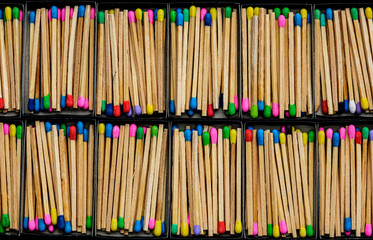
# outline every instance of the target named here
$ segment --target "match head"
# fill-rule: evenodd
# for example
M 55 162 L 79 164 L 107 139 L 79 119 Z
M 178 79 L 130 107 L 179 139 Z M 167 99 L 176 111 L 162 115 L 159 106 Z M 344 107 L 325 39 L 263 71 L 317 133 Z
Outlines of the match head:
M 205 16 L 205 26 L 211 26 L 211 23 L 212 17 L 210 13 L 207 13 Z
M 84 5 L 80 5 L 78 11 L 78 16 L 79 18 L 84 17 L 85 11 L 85 6 Z
M 141 109 L 140 105 L 135 105 L 134 110 L 135 114 L 137 115 L 141 115 L 142 110 Z
M 228 112 L 230 116 L 231 116 L 235 115 L 236 111 L 234 101 L 233 103 L 229 103 L 228 108 Z
M 184 17 L 182 13 L 177 13 L 176 20 L 176 26 L 183 26 L 183 23 Z
M 373 10 L 369 7 L 368 6 L 365 10 L 365 14 L 367 18 L 368 19 L 372 19 L 372 14 L 373 16 L 372 11 Z
M 280 15 L 281 15 L 281 11 L 280 8 L 274 8 L 274 10 L 273 10 L 275 14 L 275 18 L 277 21 Z
M 345 139 L 346 135 L 346 129 L 343 127 L 341 127 L 339 131 L 340 135 L 341 140 L 342 139 Z
M 365 234 L 368 238 L 369 237 L 372 235 L 372 224 L 366 224 L 365 227 Z
M 171 227 L 171 234 L 175 235 L 176 233 L 177 235 L 178 229 L 178 225 L 176 224 L 172 224 Z
M 230 132 L 230 143 L 232 144 L 236 144 L 237 138 L 237 131 L 235 129 L 231 129 Z
M 142 21 L 143 13 L 141 9 L 139 8 L 138 7 L 135 11 L 135 16 L 137 21 Z
M 217 142 L 217 134 L 218 136 L 217 129 L 213 127 L 210 129 L 210 131 L 211 143 L 214 144 L 218 143 Z
M 308 141 L 308 136 L 306 132 L 303 132 L 302 135 L 303 145 L 306 146 Z
M 251 142 L 252 140 L 252 130 L 248 129 L 246 129 L 245 132 L 245 141 L 247 142 Z
M 264 133 L 263 129 L 258 129 L 257 134 L 258 145 L 261 146 L 265 145 L 264 144 Z
M 288 17 L 290 11 L 289 8 L 285 7 L 282 9 L 282 16 L 283 14 L 285 18 L 289 18 Z
M 39 220 L 38 218 L 38 224 L 37 225 L 40 232 L 43 232 L 45 229 L 46 228 L 44 220 L 40 218 Z
M 61 215 L 57 217 L 57 225 L 58 229 L 62 229 L 60 230 L 64 229 L 65 226 L 65 222 L 64 217 L 65 216 Z M 88 225 L 88 222 L 87 223 Z
M 19 21 L 22 21 L 23 19 L 23 11 L 21 10 L 19 10 Z
M 65 230 L 64 228 L 65 233 L 71 233 L 71 229 L 72 231 L 71 226 L 71 222 L 69 221 L 67 221 L 65 225 Z
M 62 128 L 64 132 L 64 136 L 66 136 L 67 132 L 67 129 L 66 124 L 61 124 L 61 130 Z
M 311 22 L 311 17 L 310 13 L 307 13 L 307 24 L 310 24 Z
M 355 126 L 353 125 L 349 125 L 348 130 L 349 138 L 351 139 L 355 138 Z
M 219 221 L 218 224 L 218 233 L 220 234 L 224 234 L 225 232 L 225 222 L 223 221 Z
M 307 19 L 307 10 L 303 8 L 304 9 L 301 9 L 300 13 L 301 15 L 302 20 L 303 19 Z
M 362 112 L 362 110 L 360 102 L 357 102 L 356 105 L 356 114 L 360 115 Z
M 273 227 L 273 237 L 277 238 L 281 235 L 280 234 L 279 226 L 275 224 Z
M 36 226 L 35 225 L 35 220 L 33 219 L 29 219 L 28 225 L 28 229 L 31 231 L 34 231 Z
M 176 11 L 178 13 L 182 13 L 182 9 L 181 8 L 177 8 Z
M 307 230 L 303 227 L 301 227 L 300 230 L 300 236 L 301 238 L 305 238 L 307 234 L 306 231 Z
M 83 108 L 85 103 L 85 98 L 81 96 L 78 98 L 78 106 L 79 108 Z
M 74 126 L 70 126 L 69 129 L 69 136 L 70 140 L 76 140 L 76 127 Z
M 225 18 L 231 18 L 231 15 L 232 11 L 231 7 L 227 6 L 225 9 Z
M 111 123 L 107 123 L 109 124 L 106 124 L 105 129 L 105 137 L 107 138 L 111 138 L 112 136 L 113 125 Z
M 242 100 L 242 109 L 245 113 L 246 112 L 249 110 L 249 101 L 248 97 L 244 98 Z
M 19 14 L 20 12 L 18 7 L 13 7 L 12 11 L 13 19 L 17 19 L 18 21 L 19 17 Z
M 0 19 L 4 19 L 4 14 L 2 9 L 0 9 Z
M 320 19 L 320 15 L 321 13 L 319 9 L 315 9 L 314 16 L 315 19 Z
M 113 138 L 118 138 L 120 133 L 120 129 L 119 126 L 115 125 L 113 128 L 112 132 Z
M 2 217 L 1 223 L 4 228 L 10 227 L 9 226 L 9 215 L 7 214 L 3 214 Z
M 274 129 L 273 131 L 272 129 L 274 143 L 276 144 L 279 143 L 279 134 L 278 130 Z
M 135 15 L 134 11 L 129 11 L 128 14 L 129 23 L 131 23 L 135 21 Z
M 189 10 L 190 16 L 191 17 L 196 17 L 196 7 L 193 5 L 192 5 Z
M 325 133 L 326 132 L 322 131 L 319 130 L 318 134 L 318 138 L 319 144 L 324 144 L 325 142 Z
M 326 132 L 326 136 L 328 139 L 332 139 L 333 135 L 333 130 L 330 128 L 328 128 Z
M 181 227 L 180 231 L 182 236 L 185 237 L 187 237 L 189 234 L 189 230 L 188 223 L 181 223 Z
M 286 234 L 287 232 L 287 225 L 285 220 L 281 220 L 279 223 L 280 231 L 281 234 Z
M 327 20 L 333 20 L 333 12 L 331 8 L 327 8 L 326 11 L 326 16 Z
M 309 142 L 314 142 L 315 134 L 316 133 L 312 130 L 308 132 L 308 138 Z
M 99 25 L 100 24 L 104 24 L 105 22 L 105 13 L 102 11 L 101 10 L 98 14 Z M 128 16 L 130 13 L 129 11 Z
M 30 23 L 34 24 L 35 22 L 35 12 L 33 11 L 31 11 L 29 15 L 29 17 Z M 2 10 L 0 10 L 0 17 L 1 19 L 2 11 Z
M 10 136 L 11 137 L 15 137 L 16 135 L 16 126 L 13 124 L 11 124 L 9 128 Z
M 211 13 L 212 20 L 216 20 L 217 15 L 217 11 L 216 8 L 211 8 L 210 11 L 210 15 Z
M 112 219 L 111 222 L 111 228 L 110 226 L 111 231 L 115 232 L 115 230 L 116 232 L 118 227 L 118 223 L 117 219 Z M 134 228 L 134 231 L 137 232 L 136 229 L 137 231 L 137 226 L 136 226 L 137 224 L 137 220 Z
M 197 133 L 198 131 L 198 136 L 201 136 L 203 133 L 203 126 L 199 124 L 196 126 Z
M 280 133 L 279 136 L 280 144 L 285 144 L 286 142 L 286 137 L 285 133 Z
M 346 232 L 350 232 L 352 228 L 351 219 L 350 217 L 346 218 L 344 220 L 344 229 Z
M 361 144 L 362 140 L 362 136 L 361 131 L 356 131 L 355 138 L 356 138 L 356 142 L 357 144 Z
M 56 208 L 51 208 L 51 222 L 52 224 L 50 225 L 56 225 L 57 223 L 57 212 Z
M 280 28 L 286 27 L 285 26 L 285 19 L 284 15 L 280 15 L 278 19 L 278 23 Z
M 61 20 L 61 11 L 58 7 L 57 12 L 57 20 Z
M 57 19 L 58 9 L 56 6 L 52 6 L 51 9 L 51 18 L 53 19 Z
M 143 139 L 144 131 L 142 127 L 138 127 L 136 133 L 136 138 L 139 139 Z
M 46 225 L 50 225 L 52 223 L 51 216 L 48 214 L 44 214 L 44 221 Z
M 3 126 L 5 136 L 6 135 L 10 134 L 9 133 L 9 125 L 5 123 Z
M 247 13 L 247 19 L 249 19 L 247 20 L 252 19 L 254 13 L 254 9 L 251 7 L 249 7 L 246 9 Z
M 10 21 L 12 18 L 12 11 L 11 7 L 7 6 L 4 11 L 5 12 L 5 16 L 4 21 L 7 22 L 5 21 Z
M 16 131 L 17 139 L 22 139 L 23 128 L 20 124 L 18 127 L 17 125 Z
M 236 234 L 240 234 L 242 231 L 242 222 L 240 220 L 236 220 L 235 227 L 235 232 Z
M 289 107 L 289 114 L 291 117 L 295 117 L 296 115 L 296 108 L 295 104 L 290 104 Z
M 158 133 L 158 129 L 159 131 L 158 127 L 154 125 L 154 126 L 151 127 L 151 137 L 157 137 Z
M 258 117 L 258 106 L 257 105 L 253 105 L 252 107 L 251 105 L 250 116 L 255 119 Z
M 202 8 L 200 11 L 200 20 L 203 21 L 204 21 L 205 16 L 207 13 L 207 12 L 206 8 Z
M 223 129 L 223 139 L 229 139 L 230 135 L 230 130 L 228 126 L 224 126 Z
M 153 106 L 154 105 L 147 104 L 147 113 L 148 115 L 152 115 L 154 111 Z M 119 109 L 119 116 L 120 114 L 120 107 Z
M 334 132 L 333 134 L 332 143 L 333 143 L 333 147 L 339 147 L 340 137 L 339 133 L 338 132 Z
M 73 17 L 74 12 L 74 8 L 72 6 L 70 9 L 70 19 L 74 18 Z
M 157 20 L 161 22 L 163 22 L 164 18 L 164 10 L 163 9 L 159 9 L 157 13 Z
M 83 134 L 84 129 L 84 125 L 82 121 L 78 121 L 77 124 L 77 130 L 78 134 Z
M 301 27 L 301 15 L 298 13 L 297 12 L 294 16 L 294 25 L 300 27 Z
M 362 130 L 362 138 L 364 139 L 368 139 L 369 135 L 369 129 L 367 127 L 363 127 Z
M 124 218 L 120 217 L 118 217 L 118 227 L 119 229 L 123 229 L 124 227 Z
M 264 107 L 263 116 L 266 118 L 270 118 L 272 114 L 271 108 L 270 105 L 265 105 Z
M 279 115 L 279 104 L 277 103 L 272 103 L 272 114 L 274 117 L 278 117 Z
M 105 124 L 104 123 L 100 123 L 98 127 L 99 134 L 104 134 L 105 132 Z
M 185 22 L 189 22 L 189 9 L 185 8 L 183 11 L 184 21 Z
M 91 7 L 91 10 L 90 19 L 94 19 L 95 17 L 95 8 L 93 7 Z
M 44 127 L 45 125 L 45 130 L 47 133 L 51 131 L 51 128 L 52 126 L 50 122 L 45 122 Z
M 358 20 L 358 12 L 357 8 L 351 8 L 351 15 L 353 20 Z

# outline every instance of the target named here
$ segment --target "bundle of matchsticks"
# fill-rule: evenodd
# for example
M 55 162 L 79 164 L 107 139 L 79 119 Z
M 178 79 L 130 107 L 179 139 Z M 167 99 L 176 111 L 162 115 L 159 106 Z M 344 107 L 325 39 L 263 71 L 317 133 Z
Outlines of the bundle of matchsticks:
M 246 151 L 246 225 L 248 235 L 273 237 L 277 238 L 289 235 L 294 238 L 305 237 L 311 237 L 314 235 L 313 228 L 313 188 L 314 174 L 313 170 L 314 160 L 314 131 L 304 132 L 297 130 L 287 129 L 283 126 L 281 134 L 278 130 L 274 130 L 252 129 L 251 127 L 245 131 Z
M 316 112 L 322 104 L 322 114 L 332 115 L 338 113 L 349 113 L 353 114 L 370 113 L 373 109 L 373 60 L 372 56 L 373 50 L 373 34 L 372 9 L 369 7 L 364 10 L 364 8 L 347 8 L 343 10 L 326 8 L 325 14 L 316 9 L 315 12 L 315 94 Z
M 25 91 L 26 98 L 28 95 L 28 103 L 27 108 L 30 113 L 61 111 L 68 109 L 93 110 L 94 39 L 95 8 L 88 5 L 81 5 L 73 7 L 67 6 L 61 9 L 53 6 L 49 10 L 45 8 L 38 9 L 29 13 L 30 23 L 29 50 L 28 87 Z
M 312 84 L 311 73 L 311 22 L 310 15 L 305 8 L 298 13 L 292 12 L 286 7 L 281 10 L 279 8 L 271 9 L 247 7 L 242 9 L 241 13 L 242 17 L 242 68 L 243 84 L 242 109 L 244 113 L 250 111 L 251 118 L 257 118 L 260 112 L 265 118 L 276 117 L 282 118 L 287 117 L 301 117 L 305 115 L 311 115 L 313 111 Z
M 10 8 L 8 5 L 5 9 L 0 9 L 0 50 L 1 54 L 0 61 L 0 110 L 2 113 L 11 112 L 19 112 L 21 108 L 21 88 L 22 54 L 22 28 L 23 12 L 17 7 Z
M 171 234 L 186 237 L 190 236 L 190 234 L 195 236 L 207 234 L 209 237 L 218 234 L 224 234 L 227 232 L 232 235 L 242 233 L 241 210 L 241 153 L 242 131 L 240 127 L 236 129 L 232 126 L 226 126 L 217 129 L 214 127 L 197 125 L 196 130 L 192 130 L 187 126 L 184 131 L 176 127 L 173 130 L 172 190 L 172 216 Z
M 200 111 L 202 116 L 214 117 L 214 110 L 222 109 L 226 111 L 226 115 L 231 116 L 235 115 L 239 107 L 238 92 L 238 32 L 238 16 L 237 9 L 231 9 L 231 7 L 219 8 L 210 8 L 208 13 L 206 8 L 191 6 L 190 9 L 185 8 L 184 10 L 179 8 L 170 12 L 171 31 L 170 70 L 170 104 L 169 109 L 171 114 L 178 116 L 186 112 L 191 117 L 196 111 Z
M 103 112 L 108 116 L 118 117 L 122 115 L 128 116 L 145 114 L 152 115 L 154 112 L 163 113 L 165 109 L 165 62 L 166 22 L 164 9 L 159 9 L 143 11 L 138 8 L 135 12 L 126 10 L 120 11 L 118 7 L 114 10 L 98 12 L 98 47 L 97 70 L 97 88 L 96 111 L 99 116 Z
M 84 124 L 80 121 L 75 125 L 69 126 L 36 121 L 34 125 L 27 125 L 26 142 L 26 162 L 23 228 L 27 231 L 32 232 L 36 230 L 42 232 L 48 228 L 49 232 L 55 231 L 55 225 L 62 232 L 68 233 L 75 232 L 86 234 L 87 229 L 92 229 L 93 189 L 94 134 L 94 126 L 91 124 Z
M 17 126 L 13 124 L 9 125 L 5 123 L 0 123 L 0 148 L 2 152 L 0 155 L 0 181 L 1 185 L 0 200 L 0 233 L 12 230 L 18 231 L 19 229 L 20 198 L 21 174 L 22 134 L 22 125 Z
M 99 124 L 98 155 L 98 183 L 97 206 L 97 230 L 101 231 L 112 232 L 117 232 L 125 235 L 142 232 L 147 233 L 153 230 L 153 234 L 158 237 L 165 234 L 166 225 L 165 218 L 167 213 L 165 204 L 167 200 L 166 196 L 167 168 L 168 164 L 167 155 L 167 151 L 168 129 L 161 124 L 158 126 L 136 126 L 135 124 L 118 126 L 109 123 L 105 124 Z
M 337 237 L 340 236 L 344 237 L 351 236 L 360 237 L 363 232 L 367 238 L 372 236 L 372 166 L 373 146 L 373 130 L 369 130 L 366 126 L 360 129 L 352 125 L 333 130 L 329 127 L 325 132 L 324 128 L 320 128 L 318 133 L 319 151 L 319 191 L 320 215 L 319 219 L 321 236 Z

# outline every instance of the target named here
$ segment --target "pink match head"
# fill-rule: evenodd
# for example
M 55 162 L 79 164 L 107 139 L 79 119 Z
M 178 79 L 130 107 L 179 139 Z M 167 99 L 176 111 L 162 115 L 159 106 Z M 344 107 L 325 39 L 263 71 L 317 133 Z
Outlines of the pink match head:
M 89 99 L 87 98 L 85 98 L 85 103 L 83 109 L 86 110 L 89 108 Z
M 343 126 L 341 129 L 340 127 L 340 137 L 341 139 L 345 139 L 346 135 L 346 130 Z
M 3 126 L 4 130 L 4 134 L 7 135 L 9 134 L 9 125 L 5 123 Z
M 143 126 L 142 129 L 143 127 L 143 136 L 147 135 L 146 134 L 147 128 Z
M 211 142 L 214 144 L 218 143 L 217 142 L 217 129 L 213 127 L 212 129 L 211 127 L 210 134 Z
M 65 8 L 62 8 L 61 15 L 61 20 L 64 21 L 65 21 L 65 16 L 66 12 L 65 14 Z
M 148 224 L 149 229 L 154 229 L 155 225 L 155 219 L 150 219 L 149 222 L 149 226 Z
M 242 101 L 242 109 L 245 113 L 246 112 L 249 110 L 249 99 L 247 98 L 243 98 Z
M 113 128 L 113 138 L 118 138 L 120 133 L 120 129 L 116 124 Z
M 19 12 L 19 21 L 22 21 L 23 19 L 23 12 L 21 9 Z
M 290 117 L 289 111 L 285 111 L 285 117 L 288 118 Z
M 150 8 L 148 11 L 148 15 L 149 21 L 152 25 L 154 21 L 154 13 Z
M 38 221 L 39 223 L 38 219 L 39 220 L 37 216 L 35 219 L 35 230 L 38 231 L 39 230 Z
M 131 124 L 130 127 L 130 137 L 135 137 L 136 135 L 137 128 L 136 124 Z
M 350 138 L 351 139 L 355 138 L 355 126 L 354 125 L 350 125 L 348 128 L 349 139 Z
M 321 127 L 320 126 L 319 131 L 325 131 L 323 127 Z
M 330 128 L 328 128 L 326 132 L 326 134 L 327 138 L 332 139 L 333 135 L 333 130 Z
M 83 97 L 79 97 L 78 102 L 78 106 L 79 108 L 83 108 L 85 103 L 85 98 Z
M 282 126 L 281 128 L 281 132 L 286 134 L 286 130 L 285 126 Z
M 52 224 L 48 226 L 49 233 L 50 231 L 51 233 L 54 232 L 54 225 Z
M 135 21 L 135 15 L 133 11 L 129 11 L 128 13 L 129 23 L 131 23 Z
M 70 8 L 70 19 L 74 18 L 73 17 L 74 9 L 72 8 Z
M 278 117 L 279 115 L 279 104 L 277 103 L 273 103 L 272 106 L 272 114 L 274 117 Z
M 282 15 L 281 14 L 278 18 L 279 27 L 281 28 L 285 27 L 285 17 Z
M 235 95 L 234 97 L 234 101 L 236 112 L 238 109 L 239 104 L 238 95 Z
M 372 235 L 372 224 L 366 224 L 365 227 L 365 234 L 368 238 L 369 237 Z
M 95 18 L 95 9 L 93 6 L 91 9 L 91 13 L 90 18 L 93 19 Z
M 286 234 L 287 232 L 287 225 L 285 221 L 286 220 L 281 220 L 279 223 L 280 233 L 282 234 Z
M 46 225 L 51 225 L 51 218 L 50 214 L 45 214 L 44 217 L 44 221 Z
M 29 219 L 28 226 L 28 227 L 30 231 L 34 231 L 36 226 L 35 225 L 35 220 L 33 219 Z
M 258 233 L 258 224 L 257 223 L 253 223 L 253 236 L 256 236 Z
M 202 8 L 200 12 L 200 15 L 201 21 L 204 21 L 204 18 L 207 12 L 206 8 Z
M 190 222 L 189 213 L 188 213 L 187 217 L 188 221 L 187 219 L 188 225 L 189 226 L 190 226 Z
M 57 12 L 57 20 L 61 20 L 61 11 L 58 7 Z
M 48 12 L 48 18 L 50 22 L 52 20 L 51 13 L 51 9 L 49 9 Z
M 348 236 L 352 235 L 351 234 L 351 231 L 345 231 L 345 235 Z

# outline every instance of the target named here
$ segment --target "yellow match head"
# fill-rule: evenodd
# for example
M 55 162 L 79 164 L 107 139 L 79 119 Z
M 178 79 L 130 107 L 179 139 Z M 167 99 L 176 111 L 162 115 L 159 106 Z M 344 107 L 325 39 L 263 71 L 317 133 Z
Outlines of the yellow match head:
M 254 10 L 254 15 L 259 16 L 259 7 L 255 7 Z
M 369 108 L 369 104 L 367 98 L 362 98 L 361 101 L 361 107 L 363 110 L 367 110 Z
M 192 5 L 189 10 L 190 17 L 196 17 L 196 7 L 193 5 Z
M 153 113 L 153 105 L 147 104 L 147 113 L 148 115 L 152 115 Z
M 237 220 L 235 224 L 235 232 L 236 234 L 240 234 L 242 231 L 242 222 L 239 220 Z
M 161 22 L 165 21 L 164 20 L 164 10 L 163 9 L 159 9 L 157 12 L 157 20 Z
M 273 237 L 278 238 L 279 238 L 280 234 L 280 230 L 278 225 L 274 225 L 273 228 Z
M 105 124 L 101 123 L 100 123 L 98 128 L 99 132 L 99 134 L 105 134 Z
M 136 20 L 137 20 L 141 21 L 142 19 L 142 10 L 139 8 L 138 7 L 135 11 Z
M 183 237 L 187 237 L 189 234 L 189 230 L 188 223 L 181 223 L 181 227 L 180 230 L 181 234 Z
M 57 212 L 56 208 L 51 208 L 51 221 L 53 225 L 56 225 L 57 223 Z
M 303 19 L 307 19 L 307 10 L 303 8 L 304 9 L 301 9 L 300 13 L 301 15 L 302 20 Z
M 115 232 L 116 230 L 117 232 L 117 219 L 112 219 L 111 222 L 111 231 Z
M 5 9 L 5 15 L 6 21 L 10 21 L 12 17 L 12 11 L 11 7 L 7 6 Z
M 373 16 L 372 11 L 373 10 L 369 7 L 368 6 L 365 10 L 365 14 L 367 18 L 368 19 L 372 19 L 372 14 Z
M 237 131 L 235 129 L 231 129 L 230 132 L 230 140 L 231 144 L 236 144 L 237 135 Z
M 301 238 L 305 238 L 306 236 L 306 229 L 303 227 L 301 227 L 300 230 L 300 236 Z
M 110 11 L 109 9 L 109 14 L 114 14 L 115 13 L 113 9 L 111 9 Z
M 216 20 L 217 15 L 217 11 L 216 8 L 211 8 L 210 11 L 210 15 L 211 13 L 212 20 Z
M 297 133 L 301 133 L 300 129 L 296 129 L 295 132 Z
M 11 137 L 15 137 L 16 135 L 16 126 L 13 124 L 11 124 L 9 128 L 10 135 Z
M 325 142 L 325 132 L 323 131 L 319 131 L 318 134 L 318 138 L 319 144 L 324 144 Z
M 285 144 L 286 142 L 286 137 L 285 133 L 280 133 L 279 136 L 280 144 Z
M 308 142 L 308 134 L 305 132 L 303 132 L 302 135 L 303 139 L 302 137 L 303 141 L 303 145 L 306 146 Z
M 248 7 L 247 10 L 247 17 L 248 21 L 250 19 L 252 19 L 254 11 L 255 10 L 251 7 Z

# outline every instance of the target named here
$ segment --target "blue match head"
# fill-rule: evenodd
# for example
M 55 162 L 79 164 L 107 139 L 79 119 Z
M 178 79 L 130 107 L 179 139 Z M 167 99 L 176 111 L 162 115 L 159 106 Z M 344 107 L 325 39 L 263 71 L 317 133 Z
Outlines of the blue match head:
M 58 229 L 62 229 L 61 230 L 65 228 L 65 222 L 64 217 L 65 216 L 61 215 L 57 217 L 57 225 Z
M 191 109 L 190 108 L 187 112 L 187 115 L 191 117 L 192 116 L 194 115 L 194 111 Z
M 181 8 L 177 8 L 176 11 L 176 13 L 182 13 L 182 9 Z
M 24 217 L 23 223 L 23 227 L 24 229 L 28 229 L 28 224 L 29 218 L 28 217 Z
M 264 133 L 263 129 L 258 129 L 257 134 L 258 144 L 259 146 L 263 146 L 264 144 Z
M 157 21 L 157 13 L 159 9 L 157 7 L 154 11 L 154 20 Z
M 294 25 L 297 26 L 301 27 L 301 21 L 302 23 L 301 17 L 302 16 L 298 13 L 297 12 L 294 16 Z
M 205 22 L 205 26 L 211 26 L 211 23 L 212 17 L 210 13 L 207 13 L 205 16 L 204 20 Z
M 278 130 L 275 129 L 272 131 L 273 135 L 274 142 L 275 144 L 279 143 L 279 134 Z
M 40 232 L 43 232 L 46 228 L 45 223 L 43 219 L 39 218 L 38 221 L 38 227 Z
M 332 141 L 333 145 L 333 147 L 339 147 L 340 136 L 338 132 L 334 132 L 333 135 Z
M 333 12 L 331 8 L 327 8 L 326 11 L 326 16 L 327 20 L 333 20 Z
M 61 96 L 60 105 L 62 109 L 66 108 L 66 96 Z
M 0 9 L 0 19 L 4 19 L 4 14 L 2 9 Z
M 369 133 L 369 140 L 372 141 L 373 141 L 373 130 L 370 130 Z
M 111 103 L 107 104 L 106 109 L 106 115 L 109 116 L 113 116 L 113 105 L 114 104 Z
M 70 126 L 68 126 L 66 131 L 67 133 L 67 137 L 70 138 L 70 134 L 69 133 Z
M 53 19 L 57 19 L 57 15 L 58 9 L 56 6 L 52 6 L 51 9 L 51 16 Z
M 201 136 L 203 133 L 203 129 L 202 125 L 198 124 L 196 127 L 196 129 L 198 132 L 198 136 Z
M 71 233 L 71 222 L 69 221 L 67 221 L 65 225 L 65 233 Z
M 40 106 L 40 110 L 43 111 L 44 111 L 44 106 L 43 101 L 44 103 L 43 98 L 42 96 L 40 99 L 39 107 Z M 40 103 L 41 103 L 42 104 L 40 104 Z
M 344 230 L 347 232 L 351 231 L 352 227 L 351 221 L 351 217 L 347 217 L 349 218 L 345 218 L 344 221 Z
M 309 11 L 307 14 L 307 24 L 310 24 L 311 22 L 311 17 Z
M 248 129 L 252 131 L 253 131 L 253 127 L 251 126 L 249 126 Z
M 258 101 L 258 111 L 263 111 L 264 109 L 264 101 Z
M 105 134 L 106 138 L 110 138 L 112 137 L 112 133 L 113 125 L 109 123 L 107 125 L 106 123 L 105 130 Z
M 191 141 L 191 137 L 192 139 L 191 134 L 192 133 L 190 129 L 186 129 L 184 132 L 184 136 L 186 141 Z
M 84 129 L 83 134 L 83 140 L 84 142 L 88 142 L 88 139 L 89 133 L 87 129 Z
M 190 109 L 195 110 L 197 107 L 197 98 L 196 97 L 192 97 L 190 101 Z
M 60 124 L 55 124 L 57 129 L 57 133 L 58 133 L 61 127 Z
M 170 100 L 170 102 L 169 109 L 171 114 L 175 114 L 175 107 L 174 100 Z
M 31 11 L 29 15 L 30 21 L 30 23 L 33 23 L 34 25 L 35 21 L 35 11 Z M 0 10 L 1 14 L 0 12 L 0 18 L 2 18 L 2 14 L 3 16 L 2 11 L 3 10 Z
M 45 130 L 47 133 L 51 131 L 51 123 L 49 122 L 45 122 Z
M 30 111 L 34 111 L 35 101 L 35 100 L 30 98 L 28 102 L 28 110 Z
M 137 220 L 135 221 L 134 232 L 136 232 L 137 233 L 141 231 L 141 221 Z
M 77 126 L 77 133 L 79 134 L 83 134 L 83 132 L 84 126 L 82 121 L 78 121 L 77 124 L 76 128 Z
M 78 11 L 78 17 L 84 17 L 85 13 L 85 6 L 84 5 L 80 5 Z
M 162 222 L 162 229 L 161 234 L 163 235 L 165 232 L 165 222 Z
M 34 107 L 34 111 L 37 112 L 41 111 L 40 110 L 40 100 L 39 99 L 35 99 L 34 103 L 35 103 Z
M 181 13 L 177 13 L 176 20 L 176 25 L 179 26 L 183 26 L 184 18 L 183 14 L 180 12 Z
M 360 128 L 356 127 L 355 131 L 357 132 L 360 131 Z
M 174 130 L 178 128 L 175 124 L 173 127 L 172 125 L 172 137 L 174 133 Z
M 348 100 L 344 100 L 344 110 L 346 113 L 349 112 L 349 101 Z

